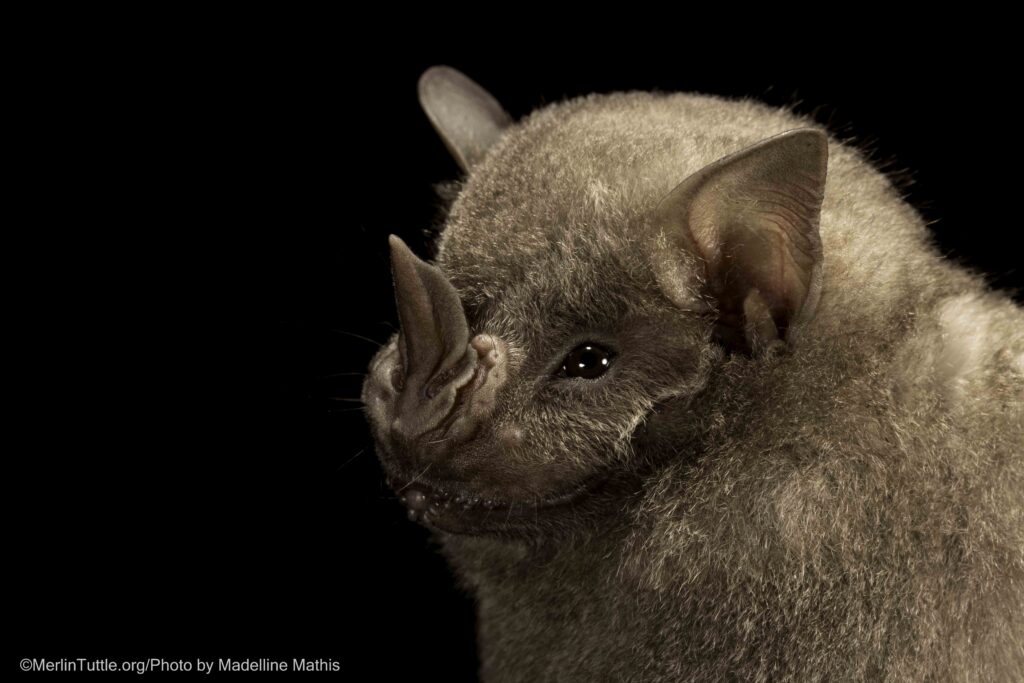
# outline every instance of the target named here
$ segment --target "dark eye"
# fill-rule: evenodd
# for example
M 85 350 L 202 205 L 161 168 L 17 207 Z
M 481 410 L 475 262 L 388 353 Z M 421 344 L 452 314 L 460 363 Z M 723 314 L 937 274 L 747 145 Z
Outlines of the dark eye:
M 610 366 L 610 362 L 614 355 L 609 349 L 593 343 L 585 343 L 572 350 L 563 361 L 559 374 L 566 377 L 576 378 L 593 379 L 603 375 Z

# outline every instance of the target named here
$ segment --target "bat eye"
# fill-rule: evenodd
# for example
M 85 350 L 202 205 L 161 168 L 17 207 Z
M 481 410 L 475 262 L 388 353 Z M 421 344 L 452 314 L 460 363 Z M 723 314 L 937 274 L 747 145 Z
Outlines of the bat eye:
M 585 343 L 572 350 L 565 359 L 558 374 L 567 377 L 589 379 L 594 379 L 604 374 L 610 366 L 610 362 L 614 354 L 608 349 L 595 343 Z

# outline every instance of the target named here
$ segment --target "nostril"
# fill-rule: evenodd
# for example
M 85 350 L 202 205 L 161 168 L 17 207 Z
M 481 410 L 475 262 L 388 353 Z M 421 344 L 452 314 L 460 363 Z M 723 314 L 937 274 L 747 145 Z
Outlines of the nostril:
M 391 371 L 390 376 L 390 381 L 393 388 L 396 392 L 400 392 L 404 389 L 405 379 L 404 369 L 400 365 L 396 365 Z
M 435 377 L 426 387 L 424 394 L 427 399 L 432 399 L 443 389 L 450 383 L 456 374 L 458 369 L 453 367 L 446 370 Z

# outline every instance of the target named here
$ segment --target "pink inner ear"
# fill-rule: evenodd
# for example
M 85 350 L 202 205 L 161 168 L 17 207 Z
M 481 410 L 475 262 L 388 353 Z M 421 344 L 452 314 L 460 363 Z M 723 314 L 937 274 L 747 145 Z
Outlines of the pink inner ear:
M 801 130 L 783 134 L 711 164 L 681 183 L 660 203 L 654 219 L 677 246 L 690 250 L 705 262 L 708 289 L 718 302 L 721 324 L 739 329 L 744 328 L 744 301 L 754 289 L 769 309 L 774 324 L 781 333 L 814 315 L 820 287 L 822 255 L 818 224 L 826 174 L 827 138 L 819 131 Z
M 806 224 L 796 215 L 753 210 L 747 212 L 742 221 L 733 222 L 723 233 L 721 256 L 711 268 L 724 270 L 711 276 L 720 283 L 722 295 L 730 299 L 733 304 L 741 306 L 750 291 L 757 290 L 771 313 L 772 319 L 783 333 L 811 294 L 818 262 L 813 243 L 805 237 Z

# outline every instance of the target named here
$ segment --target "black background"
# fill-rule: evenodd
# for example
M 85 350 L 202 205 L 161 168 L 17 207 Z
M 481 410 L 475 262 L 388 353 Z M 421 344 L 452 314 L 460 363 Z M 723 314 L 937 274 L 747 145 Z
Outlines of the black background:
M 427 254 L 424 232 L 439 218 L 440 202 L 431 186 L 459 174 L 416 103 L 416 79 L 432 63 L 451 64 L 482 84 L 517 118 L 537 106 L 584 93 L 628 89 L 699 91 L 793 106 L 874 151 L 932 225 L 942 251 L 989 274 L 997 287 L 1021 287 L 1016 248 L 1018 175 L 1004 160 L 1018 156 L 1015 115 L 1005 93 L 1010 80 L 1009 49 L 995 36 L 962 53 L 953 41 L 864 34 L 757 42 L 708 36 L 669 43 L 597 33 L 570 45 L 539 29 L 468 45 L 459 29 L 387 33 L 347 19 L 278 22 L 267 16 L 260 21 L 194 22 L 169 32 L 155 29 L 83 39 L 39 59 L 44 78 L 26 77 L 21 105 L 42 153 L 26 164 L 26 188 L 40 193 L 24 239 L 31 266 L 13 290 L 31 359 L 15 368 L 26 380 L 10 458 L 18 463 L 10 487 L 15 646 L 6 668 L 22 657 L 334 659 L 348 681 L 439 674 L 446 680 L 472 680 L 476 668 L 471 601 L 458 591 L 424 530 L 410 523 L 384 484 L 356 398 L 368 360 L 395 325 L 386 247 L 388 233 L 400 234 L 419 254 Z

